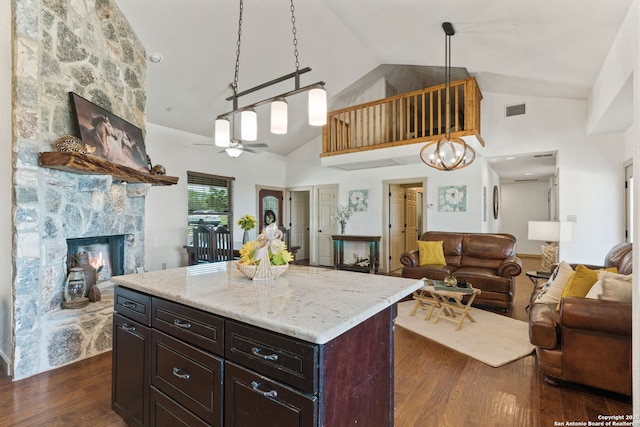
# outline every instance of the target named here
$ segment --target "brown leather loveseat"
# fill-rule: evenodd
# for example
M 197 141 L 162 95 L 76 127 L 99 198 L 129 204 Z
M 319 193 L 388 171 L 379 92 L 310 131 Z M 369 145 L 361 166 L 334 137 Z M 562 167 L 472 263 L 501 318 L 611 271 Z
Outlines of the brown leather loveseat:
M 522 272 L 522 262 L 516 255 L 516 240 L 514 236 L 507 234 L 495 234 L 427 231 L 419 239 L 423 241 L 442 241 L 446 265 L 420 265 L 420 256 L 418 250 L 402 253 L 400 260 L 403 265 L 402 276 L 419 279 L 424 277 L 440 281 L 449 275 L 453 275 L 457 278 L 466 280 L 481 291 L 474 301 L 474 305 L 488 305 L 510 310 L 513 302 L 515 277 Z
M 546 280 L 538 280 L 533 292 L 529 309 L 530 329 L 530 342 L 536 346 L 539 367 L 548 383 L 559 386 L 560 380 L 583 384 L 631 396 L 631 377 L 632 307 L 631 303 L 589 298 L 565 297 L 560 300 L 560 310 L 556 310 L 556 303 L 549 304 L 534 302 L 546 284 Z M 632 273 L 632 244 L 623 242 L 610 250 L 605 259 L 604 266 L 585 266 L 592 270 L 603 268 L 617 267 L 619 273 L 627 275 Z

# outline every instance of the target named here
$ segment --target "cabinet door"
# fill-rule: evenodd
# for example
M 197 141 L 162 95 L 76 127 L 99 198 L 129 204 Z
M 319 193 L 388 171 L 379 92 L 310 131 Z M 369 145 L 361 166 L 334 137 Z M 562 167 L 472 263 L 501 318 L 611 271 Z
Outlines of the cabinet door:
M 316 396 L 304 394 L 282 385 L 265 377 L 227 361 L 225 365 L 225 427 L 253 427 L 257 426 L 284 427 L 309 427 L 317 425 L 318 402 Z
M 131 426 L 149 426 L 148 417 L 149 370 L 150 348 L 150 329 L 136 322 L 114 313 L 113 318 L 112 382 L 112 408 L 118 414 Z
M 202 420 L 153 387 L 151 387 L 150 396 L 150 414 L 151 426 L 158 427 L 177 427 L 181 426 L 202 427 L 211 427 Z

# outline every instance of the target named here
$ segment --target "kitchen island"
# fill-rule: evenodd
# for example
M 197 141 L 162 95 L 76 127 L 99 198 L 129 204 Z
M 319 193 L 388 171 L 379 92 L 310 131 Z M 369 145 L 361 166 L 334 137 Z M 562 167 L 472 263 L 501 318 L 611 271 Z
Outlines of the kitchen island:
M 254 282 L 243 276 L 233 261 L 116 277 L 114 328 L 114 363 L 113 408 L 131 425 L 167 425 L 167 419 L 194 425 L 247 426 L 258 425 L 299 426 L 331 426 L 348 425 L 393 426 L 393 323 L 395 303 L 422 286 L 421 281 L 380 275 L 369 275 L 314 267 L 291 265 L 285 274 L 276 280 Z M 134 404 L 125 390 L 142 388 L 147 397 Z M 132 384 L 132 370 L 148 375 Z M 139 355 L 140 364 L 131 369 L 132 353 Z M 136 343 L 139 351 L 131 351 Z

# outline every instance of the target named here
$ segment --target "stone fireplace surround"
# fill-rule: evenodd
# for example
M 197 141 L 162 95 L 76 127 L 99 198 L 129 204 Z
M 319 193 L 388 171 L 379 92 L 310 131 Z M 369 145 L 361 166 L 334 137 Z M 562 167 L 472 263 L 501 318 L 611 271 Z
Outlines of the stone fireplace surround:
M 9 373 L 15 380 L 28 377 L 109 350 L 111 346 L 112 297 L 108 283 L 101 284 L 102 301 L 77 310 L 61 310 L 62 292 L 66 274 L 67 239 L 122 234 L 126 236 L 124 246 L 124 272 L 129 275 L 144 265 L 144 231 L 145 197 L 150 184 L 126 184 L 106 175 L 84 175 L 38 167 L 38 152 L 52 150 L 54 141 L 63 135 L 75 134 L 67 92 L 75 92 L 144 130 L 145 120 L 146 52 L 129 24 L 112 0 L 18 0 L 13 4 L 14 24 L 12 29 L 13 73 L 13 163 L 13 308 L 12 325 L 2 325 L 3 332 L 12 336 L 13 348 L 8 363 Z

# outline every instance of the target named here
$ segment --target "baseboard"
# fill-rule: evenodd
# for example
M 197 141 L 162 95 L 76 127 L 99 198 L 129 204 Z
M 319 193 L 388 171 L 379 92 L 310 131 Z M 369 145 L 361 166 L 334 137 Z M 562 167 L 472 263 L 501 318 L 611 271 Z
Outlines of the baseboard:
M 542 258 L 543 257 L 539 254 L 521 254 L 517 253 L 516 256 L 518 256 L 520 258 L 525 258 L 541 260 Z

